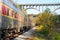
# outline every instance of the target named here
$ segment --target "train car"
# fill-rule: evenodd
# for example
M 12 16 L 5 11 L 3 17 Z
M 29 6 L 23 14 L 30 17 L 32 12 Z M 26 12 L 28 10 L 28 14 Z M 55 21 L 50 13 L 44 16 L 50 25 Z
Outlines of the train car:
M 0 38 L 4 38 L 3 39 L 9 36 L 12 35 L 13 35 L 20 32 L 20 29 L 23 27 L 24 23 L 24 15 L 22 11 L 23 10 L 18 9 L 16 5 L 10 0 L 0 0 Z M 9 34 L 10 34 L 10 35 L 9 35 Z

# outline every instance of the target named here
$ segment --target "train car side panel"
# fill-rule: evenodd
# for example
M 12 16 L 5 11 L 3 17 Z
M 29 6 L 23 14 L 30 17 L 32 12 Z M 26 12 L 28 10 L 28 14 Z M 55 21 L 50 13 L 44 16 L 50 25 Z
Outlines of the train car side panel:
M 2 4 L 2 0 L 0 0 L 0 29 L 1 27 L 1 23 L 2 19 L 1 21 L 1 16 Z

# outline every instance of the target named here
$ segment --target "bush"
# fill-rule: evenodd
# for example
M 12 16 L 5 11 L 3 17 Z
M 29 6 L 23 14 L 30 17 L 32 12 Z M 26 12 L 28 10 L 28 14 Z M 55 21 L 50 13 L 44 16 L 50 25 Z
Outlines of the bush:
M 56 40 L 60 40 L 60 34 L 58 34 L 55 39 Z

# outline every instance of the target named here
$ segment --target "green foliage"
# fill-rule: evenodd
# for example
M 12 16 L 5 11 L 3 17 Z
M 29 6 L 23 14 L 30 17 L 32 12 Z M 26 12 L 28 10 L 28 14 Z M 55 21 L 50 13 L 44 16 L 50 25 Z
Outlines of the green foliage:
M 55 39 L 56 40 L 60 40 L 60 34 L 58 34 Z
M 42 34 L 43 36 L 44 37 L 51 40 L 55 40 L 56 33 L 55 28 L 58 28 L 59 26 L 58 22 L 59 23 L 60 23 L 60 19 L 58 15 L 54 15 L 50 10 L 48 7 L 43 13 L 38 14 L 36 21 L 36 23 L 38 26 L 43 25 L 44 27 L 42 31 L 38 31 L 36 32 L 38 36 L 39 35 Z

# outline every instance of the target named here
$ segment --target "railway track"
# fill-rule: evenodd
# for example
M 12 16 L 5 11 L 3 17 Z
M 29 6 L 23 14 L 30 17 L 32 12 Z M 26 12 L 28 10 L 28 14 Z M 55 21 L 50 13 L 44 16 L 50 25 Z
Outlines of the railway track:
M 11 40 L 23 34 L 31 29 L 32 28 L 28 29 L 29 28 L 22 30 L 21 29 L 19 33 L 12 33 L 12 32 L 8 34 L 4 35 L 5 31 L 1 36 L 3 36 L 2 39 L 0 39 L 1 40 Z M 7 37 L 5 36 L 8 35 Z

